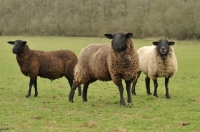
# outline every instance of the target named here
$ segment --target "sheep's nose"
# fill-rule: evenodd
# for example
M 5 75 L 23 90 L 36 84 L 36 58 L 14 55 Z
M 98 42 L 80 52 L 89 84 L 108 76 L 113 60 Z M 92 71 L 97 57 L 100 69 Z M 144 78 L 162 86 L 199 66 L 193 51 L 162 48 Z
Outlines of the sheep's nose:
M 160 49 L 163 51 L 167 50 L 163 47 L 163 48 Z
M 14 49 L 12 50 L 13 54 L 16 54 L 18 52 Z
M 161 54 L 166 54 L 167 50 L 166 48 L 162 47 L 160 50 Z

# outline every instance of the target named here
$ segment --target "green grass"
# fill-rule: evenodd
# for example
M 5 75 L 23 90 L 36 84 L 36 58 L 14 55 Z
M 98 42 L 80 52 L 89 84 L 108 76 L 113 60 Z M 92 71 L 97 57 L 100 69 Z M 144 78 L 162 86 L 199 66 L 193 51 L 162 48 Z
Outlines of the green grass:
M 133 103 L 132 107 L 126 103 L 127 107 L 121 108 L 119 104 L 119 95 L 118 88 L 111 82 L 104 82 L 98 81 L 90 85 L 88 91 L 88 102 L 83 102 L 81 97 L 76 94 L 74 98 L 75 103 L 68 103 L 68 96 L 70 89 L 68 83 L 65 78 L 62 78 L 52 81 L 38 77 L 38 88 L 39 94 L 37 98 L 33 97 L 33 95 L 29 98 L 25 98 L 28 88 L 29 78 L 21 74 L 19 67 L 16 61 L 15 56 L 12 52 L 12 45 L 7 44 L 8 40 L 22 39 L 27 41 L 30 48 L 33 49 L 49 51 L 53 50 L 66 49 L 73 50 L 78 56 L 81 49 L 89 44 L 96 43 L 110 43 L 110 40 L 105 38 L 67 37 L 36 37 L 14 36 L 12 37 L 0 37 L 0 41 L 1 45 L 0 50 L 0 125 L 0 131 L 27 131 L 32 132 L 45 131 L 50 131 L 54 132 L 61 131 L 102 132 L 100 131 L 113 132 L 123 132 L 146 131 L 158 132 L 165 131 L 170 132 L 175 131 L 186 132 L 191 131 L 195 132 L 200 130 L 199 120 L 200 118 L 200 83 L 199 79 L 200 69 L 200 42 L 194 41 L 177 41 L 174 46 L 178 62 L 178 71 L 174 78 L 170 79 L 169 86 L 169 92 L 171 96 L 170 100 L 166 99 L 164 95 L 165 94 L 164 79 L 162 78 L 158 79 L 159 86 L 158 89 L 158 99 L 152 96 L 148 96 L 146 93 L 144 81 L 144 74 L 142 74 L 138 81 L 136 92 L 137 92 L 137 96 L 132 96 Z M 152 40 L 132 39 L 137 49 L 145 45 L 151 45 Z M 153 85 L 151 81 L 151 91 L 153 91 Z M 124 92 L 124 97 L 127 98 L 126 91 Z M 35 91 L 32 88 L 32 94 Z

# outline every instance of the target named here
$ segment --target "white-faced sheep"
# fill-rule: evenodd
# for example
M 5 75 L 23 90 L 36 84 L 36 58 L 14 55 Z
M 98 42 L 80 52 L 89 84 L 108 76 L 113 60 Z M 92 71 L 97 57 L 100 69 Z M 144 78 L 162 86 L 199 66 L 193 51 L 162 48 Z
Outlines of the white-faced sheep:
M 8 41 L 8 43 L 14 45 L 12 51 L 15 55 L 16 53 L 16 59 L 20 67 L 21 71 L 25 76 L 29 76 L 30 77 L 29 88 L 28 92 L 26 96 L 27 97 L 31 96 L 31 88 L 33 84 L 35 89 L 35 95 L 33 96 L 37 97 L 38 93 L 37 86 L 37 76 L 38 76 L 52 80 L 63 77 L 64 76 L 66 77 L 70 85 L 71 88 L 72 86 L 73 81 L 74 77 L 74 68 L 77 63 L 77 57 L 72 51 L 66 50 L 55 51 L 47 52 L 29 49 L 28 45 L 25 44 L 28 42 L 21 40 L 18 40 L 14 41 Z M 79 86 L 79 95 L 81 94 L 81 90 Z
M 141 72 L 142 72 L 147 75 L 146 76 L 145 80 L 147 93 L 149 95 L 151 94 L 150 89 L 150 79 L 152 79 L 154 83 L 154 96 L 158 97 L 157 93 L 157 89 L 158 85 L 157 80 L 158 77 L 165 77 L 165 81 L 166 95 L 165 93 L 166 98 L 170 98 L 169 91 L 168 93 L 168 88 L 169 78 L 171 78 L 177 71 L 177 60 L 174 51 L 173 47 L 172 47 L 175 43 L 172 41 L 169 42 L 169 41 L 165 39 L 161 39 L 161 40 L 153 42 L 153 45 L 151 46 L 146 46 L 142 47 L 139 49 L 137 51 L 139 58 L 140 65 L 139 68 L 140 69 L 138 77 L 139 77 Z M 133 83 L 132 90 L 132 94 L 135 95 L 136 95 L 135 91 L 135 87 L 137 82 L 137 80 Z
M 108 81 L 112 80 L 115 85 L 117 85 L 120 93 L 120 102 L 121 106 L 125 107 L 125 100 L 124 102 L 123 92 L 124 88 L 122 84 L 122 79 L 124 79 L 125 80 L 128 99 L 127 100 L 128 103 L 132 103 L 131 94 L 130 90 L 131 84 L 137 77 L 137 72 L 139 69 L 139 63 L 138 56 L 135 49 L 133 44 L 131 38 L 133 34 L 131 33 L 117 32 L 118 33 L 110 34 L 105 34 L 106 38 L 112 39 L 111 45 L 101 44 L 96 44 L 90 45 L 82 49 L 81 51 L 79 60 L 75 68 L 75 71 L 73 85 L 71 91 L 69 95 L 69 102 L 73 102 L 74 93 L 77 86 L 81 85 L 79 84 L 84 84 L 83 92 L 82 97 L 83 97 L 83 101 L 87 101 L 87 91 L 89 84 L 98 80 L 104 81 Z

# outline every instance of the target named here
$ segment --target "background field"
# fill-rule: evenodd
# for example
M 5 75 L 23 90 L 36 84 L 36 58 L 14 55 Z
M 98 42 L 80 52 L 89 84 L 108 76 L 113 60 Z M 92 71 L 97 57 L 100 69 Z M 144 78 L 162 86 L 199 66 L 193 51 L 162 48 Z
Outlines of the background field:
M 166 99 L 164 95 L 165 93 L 164 82 L 163 78 L 158 79 L 159 86 L 158 89 L 158 98 L 147 95 L 144 85 L 144 75 L 141 76 L 138 82 L 136 91 L 138 96 L 132 96 L 133 104 L 134 105 L 121 108 L 119 104 L 119 95 L 118 88 L 111 82 L 102 82 L 98 81 L 90 85 L 88 91 L 88 102 L 82 102 L 82 98 L 76 95 L 73 103 L 68 103 L 68 96 L 70 89 L 65 77 L 52 81 L 38 77 L 38 88 L 39 94 L 37 98 L 32 96 L 29 98 L 25 98 L 28 88 L 29 78 L 21 74 L 19 67 L 16 61 L 15 56 L 12 52 L 12 45 L 7 44 L 7 40 L 13 40 L 20 39 L 28 41 L 28 44 L 31 49 L 43 50 L 47 51 L 63 49 L 68 49 L 74 51 L 78 56 L 81 49 L 82 48 L 89 44 L 96 43 L 110 43 L 110 40 L 103 38 L 69 37 L 34 37 L 14 36 L 12 37 L 0 37 L 0 99 L 0 131 L 27 131 L 31 132 L 46 131 L 73 131 L 94 132 L 98 131 L 119 132 L 148 131 L 179 131 L 183 132 L 194 131 L 199 131 L 200 129 L 199 121 L 200 117 L 200 92 L 199 87 L 200 83 L 199 79 L 200 69 L 200 42 L 196 41 L 174 41 L 177 43 L 174 46 L 178 62 L 178 71 L 175 77 L 170 80 L 169 87 L 169 92 L 171 96 L 170 100 Z M 154 39 L 132 39 L 137 49 L 145 45 L 150 45 Z M 125 90 L 124 92 L 125 99 L 127 96 Z M 151 83 L 151 91 L 153 91 L 153 86 Z M 35 91 L 32 88 L 32 93 Z

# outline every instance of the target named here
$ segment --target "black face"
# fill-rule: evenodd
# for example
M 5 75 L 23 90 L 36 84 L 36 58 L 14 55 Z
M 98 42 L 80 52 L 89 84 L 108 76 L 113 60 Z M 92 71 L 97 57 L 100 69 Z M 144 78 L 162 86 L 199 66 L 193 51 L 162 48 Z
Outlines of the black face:
M 126 43 L 127 39 L 131 38 L 133 35 L 132 33 L 126 33 L 128 34 L 121 32 L 117 32 L 119 33 L 109 34 L 105 34 L 106 37 L 110 39 L 112 39 L 112 48 L 116 51 L 121 51 L 125 50 L 127 46 Z
M 16 54 L 21 54 L 19 53 L 23 52 L 24 46 L 25 46 L 27 42 L 25 41 L 19 40 L 15 40 L 17 41 L 8 41 L 8 43 L 14 45 L 14 46 L 12 50 L 13 53 Z
M 154 43 L 153 41 L 153 45 L 157 46 L 157 52 L 161 55 L 167 55 L 169 51 L 169 46 L 171 46 L 175 44 L 173 41 L 169 42 L 170 41 L 163 39 L 165 40 L 162 39 L 157 42 L 155 41 Z

